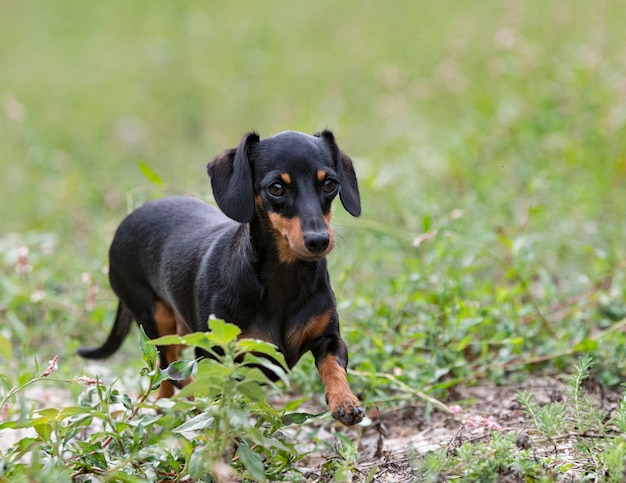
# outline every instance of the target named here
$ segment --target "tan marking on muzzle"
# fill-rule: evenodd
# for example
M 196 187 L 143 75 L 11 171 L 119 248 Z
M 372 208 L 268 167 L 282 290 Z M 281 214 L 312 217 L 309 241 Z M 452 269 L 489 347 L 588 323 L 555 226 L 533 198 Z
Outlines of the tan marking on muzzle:
M 318 260 L 330 252 L 334 245 L 334 233 L 330 224 L 331 213 L 329 212 L 324 217 L 329 237 L 329 244 L 327 248 L 324 252 L 317 254 L 311 253 L 306 246 L 302 230 L 300 217 L 287 218 L 276 213 L 269 213 L 269 217 L 275 232 L 275 237 L 278 249 L 280 261 L 283 263 L 291 263 L 298 259 L 314 261 Z
M 306 257 L 307 250 L 304 244 L 304 239 L 301 227 L 301 222 L 299 217 L 288 218 L 275 213 L 269 213 L 270 220 L 275 232 L 275 236 L 279 254 L 279 258 L 282 263 L 291 263 L 300 258 Z

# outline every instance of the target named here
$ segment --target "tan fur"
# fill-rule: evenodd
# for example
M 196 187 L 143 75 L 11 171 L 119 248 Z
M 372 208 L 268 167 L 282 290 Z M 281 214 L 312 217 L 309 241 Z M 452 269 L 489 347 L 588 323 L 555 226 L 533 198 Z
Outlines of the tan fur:
M 279 254 L 280 261 L 283 263 L 293 263 L 298 257 L 298 255 L 306 257 L 308 251 L 304 245 L 304 240 L 299 217 L 287 218 L 275 213 L 269 213 L 269 219 L 275 231 L 275 236 Z
M 163 302 L 158 300 L 155 309 L 154 318 L 159 336 L 163 336 L 176 334 L 182 336 L 190 332 L 185 323 L 174 313 L 173 309 Z M 180 355 L 186 346 L 180 344 L 164 346 L 166 360 L 168 365 L 180 359 Z M 175 388 L 171 381 L 163 381 L 161 384 L 157 393 L 157 399 L 166 397 L 169 398 L 174 394 Z M 180 382 L 182 386 L 188 385 L 192 380 L 192 378 Z
M 252 327 L 247 330 L 239 334 L 238 340 L 245 339 L 255 339 L 276 344 L 276 341 L 272 340 L 272 338 L 266 331 L 261 328 L 257 327 Z
M 279 252 L 279 258 L 282 263 L 291 263 L 299 259 L 318 259 L 331 251 L 334 245 L 334 233 L 330 224 L 331 212 L 329 211 L 324 217 L 329 235 L 329 244 L 327 249 L 320 255 L 314 256 L 309 252 L 304 243 L 304 235 L 301 228 L 301 222 L 299 217 L 287 218 L 275 213 L 269 213 L 269 219 L 275 231 L 276 240 Z
M 352 392 L 348 384 L 346 372 L 337 362 L 333 355 L 329 354 L 318 364 L 318 369 L 323 383 L 326 389 L 328 403 L 331 414 L 336 414 L 340 407 L 344 408 L 345 414 L 349 414 L 353 413 L 353 409 L 359 407 L 359 403 L 358 399 Z
M 308 342 L 313 340 L 322 335 L 328 325 L 332 311 L 329 311 L 324 314 L 313 316 L 304 327 L 294 327 L 286 336 L 285 342 L 289 352 L 299 352 L 301 347 Z

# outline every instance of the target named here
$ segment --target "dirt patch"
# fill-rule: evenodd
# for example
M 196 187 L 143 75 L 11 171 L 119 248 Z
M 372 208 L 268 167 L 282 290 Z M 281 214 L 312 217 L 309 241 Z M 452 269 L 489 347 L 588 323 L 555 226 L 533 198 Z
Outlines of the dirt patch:
M 542 376 L 529 378 L 523 383 L 498 386 L 490 382 L 482 382 L 478 385 L 457 387 L 454 391 L 454 401 L 446 402 L 452 413 L 437 411 L 427 414 L 425 405 L 420 404 L 382 412 L 370 411 L 370 417 L 364 426 L 349 429 L 335 423 L 317 427 L 314 438 L 331 441 L 335 432 L 341 432 L 354 441 L 359 441 L 359 456 L 354 481 L 365 481 L 372 468 L 377 468 L 373 482 L 404 482 L 420 479 L 415 469 L 420 458 L 429 451 L 443 449 L 452 452 L 464 442 L 476 443 L 488 441 L 494 431 L 516 435 L 517 448 L 533 448 L 536 457 L 549 456 L 554 467 L 564 464 L 571 465 L 570 470 L 562 475 L 561 481 L 577 481 L 583 477 L 593 455 L 580 454 L 575 448 L 577 435 L 565 433 L 549 442 L 539 436 L 517 400 L 517 394 L 523 390 L 531 391 L 537 404 L 542 405 L 560 399 L 567 390 L 561 377 Z M 338 455 L 330 446 L 328 451 L 312 452 L 305 461 L 304 466 L 311 476 L 318 477 L 318 481 L 326 481 L 320 469 L 324 463 Z M 587 389 L 593 393 L 598 405 L 608 414 L 618 406 L 619 394 L 603 390 L 591 384 Z M 517 481 L 513 477 L 505 481 Z

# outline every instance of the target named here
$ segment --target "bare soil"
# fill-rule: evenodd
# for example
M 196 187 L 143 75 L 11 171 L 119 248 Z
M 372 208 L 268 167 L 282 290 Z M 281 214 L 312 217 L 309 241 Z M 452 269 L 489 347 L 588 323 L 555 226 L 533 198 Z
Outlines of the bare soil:
M 594 455 L 582 455 L 575 450 L 576 435 L 566 433 L 549 442 L 539 436 L 517 401 L 518 391 L 529 390 L 540 405 L 561 399 L 566 389 L 561 376 L 530 377 L 523 383 L 500 386 L 490 382 L 482 382 L 476 385 L 454 388 L 454 400 L 446 402 L 452 413 L 446 413 L 436 410 L 427 416 L 425 406 L 420 400 L 414 405 L 382 412 L 370 411 L 370 418 L 365 426 L 350 429 L 333 423 L 319 428 L 317 437 L 330 439 L 333 432 L 338 431 L 359 442 L 359 457 L 353 481 L 365 481 L 373 467 L 377 468 L 373 482 L 395 482 L 422 481 L 415 468 L 420 458 L 429 451 L 443 449 L 452 452 L 464 442 L 476 443 L 489 441 L 493 431 L 516 435 L 516 448 L 533 448 L 536 457 L 548 456 L 552 467 L 571 463 L 569 471 L 560 475 L 560 481 L 581 481 Z M 336 452 L 330 451 L 311 453 L 304 464 L 313 481 L 328 481 L 320 470 L 324 463 L 336 456 Z M 593 393 L 597 402 L 607 414 L 614 410 L 620 397 L 617 393 L 604 390 L 592 382 L 586 389 Z M 508 482 L 525 481 L 516 479 L 515 475 L 503 475 L 502 481 Z M 445 481 L 446 477 L 442 475 L 438 481 Z

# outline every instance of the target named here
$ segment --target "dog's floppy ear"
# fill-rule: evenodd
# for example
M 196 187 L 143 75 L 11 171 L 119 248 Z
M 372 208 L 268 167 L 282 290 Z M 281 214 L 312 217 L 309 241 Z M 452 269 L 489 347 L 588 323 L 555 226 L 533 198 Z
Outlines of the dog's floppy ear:
M 314 135 L 325 140 L 329 147 L 334 158 L 337 171 L 341 187 L 339 195 L 343 206 L 353 216 L 358 217 L 361 213 L 361 207 L 359 190 L 356 176 L 351 158 L 339 149 L 332 132 L 328 130 L 323 131 Z
M 259 141 L 259 135 L 253 132 L 245 135 L 237 148 L 228 149 L 213 159 L 207 166 L 207 171 L 211 181 L 214 197 L 220 209 L 229 217 L 241 223 L 249 223 L 253 218 L 255 210 L 255 197 L 251 165 L 248 159 L 251 145 Z

